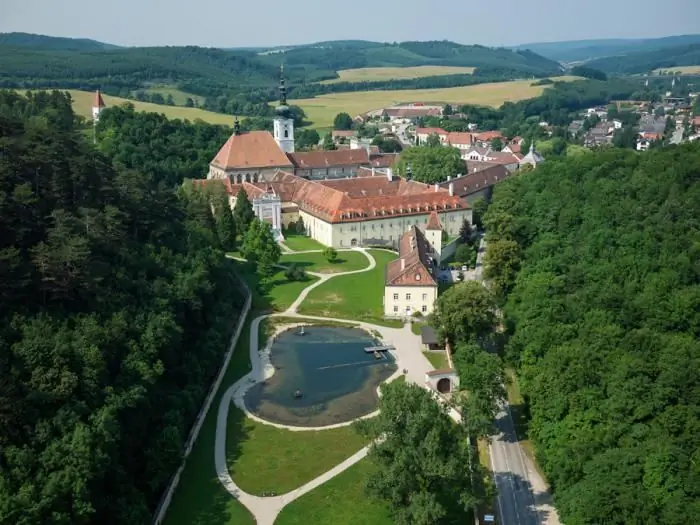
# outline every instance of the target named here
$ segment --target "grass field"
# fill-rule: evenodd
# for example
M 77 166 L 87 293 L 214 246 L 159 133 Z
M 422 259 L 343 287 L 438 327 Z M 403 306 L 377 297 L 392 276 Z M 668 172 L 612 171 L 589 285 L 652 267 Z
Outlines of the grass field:
M 301 314 L 357 320 L 388 326 L 401 326 L 401 321 L 387 320 L 383 319 L 383 302 L 385 267 L 389 262 L 397 257 L 395 253 L 378 250 L 370 250 L 378 265 L 371 271 L 352 275 L 342 276 L 331 279 L 312 290 L 298 309 Z
M 200 96 L 184 92 L 173 87 L 161 86 L 163 87 L 154 87 L 144 90 L 146 93 L 159 93 L 166 99 L 168 95 L 172 95 L 174 103 L 179 106 L 184 106 L 186 102 L 187 98 L 191 98 L 196 104 L 200 105 L 204 103 L 205 97 Z
M 241 334 L 219 391 L 215 397 L 185 467 L 164 521 L 164 525 L 254 525 L 255 521 L 247 509 L 228 493 L 219 481 L 214 466 L 214 449 L 217 413 L 221 394 L 230 385 L 250 370 L 249 349 L 250 322 L 247 322 Z M 248 321 L 255 316 L 251 311 Z
M 298 234 L 288 231 L 283 232 L 285 238 L 284 243 L 288 248 L 295 251 L 318 250 L 322 250 L 326 248 L 326 246 L 307 236 Z
M 290 254 L 283 254 L 280 260 L 280 264 L 286 265 L 295 264 L 307 271 L 322 273 L 335 273 L 352 271 L 366 268 L 369 264 L 368 259 L 361 253 L 353 251 L 340 251 L 335 262 L 329 263 L 322 253 Z
M 653 71 L 658 74 L 661 70 L 662 71 L 680 72 L 680 74 L 700 74 L 700 65 L 696 65 L 692 66 L 677 66 L 665 68 L 660 68 Z
M 470 74 L 474 72 L 474 67 L 432 66 L 418 66 L 414 67 L 379 67 L 342 70 L 338 71 L 339 78 L 322 81 L 323 84 L 331 84 L 345 82 L 380 81 L 387 80 L 420 78 L 433 76 L 459 74 Z
M 368 496 L 364 489 L 367 478 L 373 466 L 369 459 L 364 459 L 317 488 L 291 503 L 283 509 L 276 520 L 275 525 L 339 524 L 358 525 L 389 525 L 393 523 L 387 506 L 382 502 Z
M 305 281 L 289 281 L 284 275 L 284 270 L 281 269 L 271 277 L 270 281 L 262 289 L 258 285 L 258 277 L 254 273 L 252 266 L 247 263 L 240 263 L 240 274 L 252 288 L 256 289 L 256 293 L 253 298 L 252 305 L 253 309 L 260 311 L 273 311 L 278 312 L 286 310 L 296 299 L 303 290 L 318 279 L 309 275 Z
M 188 119 L 192 121 L 199 119 L 212 124 L 220 124 L 232 126 L 235 116 L 216 113 L 196 108 L 190 108 L 162 105 L 126 99 L 103 94 L 103 98 L 107 107 L 119 105 L 127 102 L 133 104 L 137 111 L 160 113 L 171 119 Z M 60 90 L 69 92 L 73 99 L 73 108 L 76 113 L 88 119 L 92 119 L 92 107 L 94 99 L 94 92 L 90 92 L 75 90 Z
M 404 102 L 413 102 L 463 104 L 472 104 L 498 107 L 509 100 L 513 102 L 539 96 L 547 86 L 534 86 L 532 79 L 506 82 L 481 84 L 477 85 L 437 89 L 399 90 L 383 90 L 359 92 L 334 93 L 307 99 L 297 99 L 290 102 L 303 108 L 314 129 L 331 126 L 334 118 L 339 112 L 346 112 L 353 116 L 375 109 L 381 108 Z M 557 81 L 569 81 L 578 79 L 578 76 L 553 77 Z
M 448 363 L 446 355 L 444 351 L 424 351 L 423 353 L 433 366 L 437 370 L 444 369 L 448 367 Z
M 244 491 L 258 495 L 271 492 L 281 494 L 297 488 L 319 476 L 352 455 L 366 445 L 365 440 L 350 426 L 320 431 L 290 431 L 259 423 L 247 418 L 238 408 L 232 408 L 229 414 L 227 438 L 227 460 L 232 478 Z

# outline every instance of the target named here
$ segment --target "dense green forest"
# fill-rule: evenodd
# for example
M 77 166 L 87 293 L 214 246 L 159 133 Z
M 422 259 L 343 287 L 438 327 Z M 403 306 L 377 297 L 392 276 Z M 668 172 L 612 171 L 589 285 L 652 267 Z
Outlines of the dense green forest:
M 514 47 L 518 49 L 528 49 L 544 57 L 561 62 L 577 62 L 611 56 L 643 51 L 654 51 L 677 46 L 700 43 L 700 34 L 693 35 L 679 35 L 659 38 L 637 39 L 599 39 L 572 41 L 535 43 L 524 44 Z
M 568 525 L 602 524 L 617 525 L 651 524 L 682 525 L 696 522 L 700 507 L 700 144 L 686 144 L 643 153 L 615 150 L 548 163 L 498 186 L 484 221 L 494 253 L 486 270 L 496 277 L 499 291 L 507 296 L 504 309 L 508 335 L 507 358 L 516 365 L 531 416 L 528 433 L 536 446 L 537 458 L 552 487 L 562 521 Z
M 99 89 L 108 94 L 125 98 L 149 97 L 145 89 L 155 85 L 176 87 L 190 94 L 204 97 L 202 108 L 237 115 L 270 116 L 272 109 L 267 103 L 278 99 L 279 65 L 284 60 L 290 98 L 304 98 L 330 92 L 451 87 L 535 76 L 540 77 L 558 74 L 561 70 L 559 64 L 531 52 L 479 46 L 465 46 L 451 42 L 407 42 L 398 44 L 338 42 L 287 49 L 282 53 L 263 53 L 247 49 L 226 50 L 193 46 L 121 48 L 87 40 L 77 40 L 13 33 L 0 36 L 0 87 L 28 89 L 32 88 Z M 475 75 L 450 75 L 392 81 L 322 84 L 317 81 L 338 77 L 337 70 L 357 67 L 410 66 L 416 65 L 476 66 Z
M 12 92 L 0 92 L 0 369 L 0 523 L 4 525 L 67 524 L 132 524 L 149 522 L 163 489 L 179 463 L 184 443 L 207 390 L 217 372 L 244 298 L 220 247 L 218 228 L 221 221 L 213 216 L 207 195 L 168 184 L 174 181 L 157 173 L 143 173 L 121 158 L 113 167 L 110 148 L 101 154 L 77 131 L 69 97 L 57 92 L 22 97 Z M 158 144 L 164 157 L 172 153 L 161 150 L 177 143 Z
M 588 62 L 586 65 L 605 72 L 620 74 L 646 73 L 659 68 L 672 68 L 678 66 L 690 66 L 700 64 L 700 42 L 674 47 L 648 51 L 636 51 L 621 55 L 602 58 Z

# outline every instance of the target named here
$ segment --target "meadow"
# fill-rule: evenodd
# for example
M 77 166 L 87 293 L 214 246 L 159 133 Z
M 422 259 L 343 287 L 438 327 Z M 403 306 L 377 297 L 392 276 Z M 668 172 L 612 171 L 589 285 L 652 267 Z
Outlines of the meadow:
M 653 73 L 658 73 L 662 71 L 666 72 L 670 71 L 671 72 L 678 72 L 681 74 L 693 75 L 700 74 L 700 65 L 694 65 L 692 66 L 676 66 L 672 67 L 655 69 Z
M 465 104 L 471 104 L 498 107 L 507 102 L 514 102 L 539 96 L 547 86 L 533 84 L 531 79 L 514 81 L 435 89 L 399 90 L 384 90 L 357 92 L 334 93 L 307 99 L 296 99 L 289 102 L 302 107 L 314 128 L 323 128 L 332 126 L 334 117 L 340 112 L 347 112 L 353 117 L 371 110 L 387 107 L 397 104 L 411 102 Z M 579 77 L 565 76 L 551 78 L 556 81 L 571 81 Z
M 133 104 L 137 111 L 150 112 L 163 114 L 170 119 L 186 119 L 193 121 L 198 119 L 213 124 L 227 125 L 232 126 L 234 115 L 221 114 L 196 108 L 189 108 L 174 106 L 170 106 L 132 100 L 103 94 L 103 99 L 107 107 L 129 103 Z M 90 92 L 75 90 L 60 90 L 69 92 L 73 99 L 73 108 L 76 113 L 88 119 L 92 119 L 92 107 L 94 99 L 94 92 Z
M 179 106 L 185 106 L 187 98 L 191 98 L 198 106 L 204 103 L 205 97 L 200 96 L 184 92 L 174 87 L 164 86 L 159 87 L 154 87 L 144 90 L 145 92 L 153 94 L 159 94 L 166 98 L 171 95 L 175 104 Z
M 337 71 L 339 78 L 322 81 L 321 84 L 333 84 L 343 82 L 356 82 L 379 81 L 405 79 L 419 78 L 443 75 L 462 74 L 470 74 L 474 72 L 475 67 L 437 66 L 417 66 L 415 67 L 375 67 L 341 70 Z

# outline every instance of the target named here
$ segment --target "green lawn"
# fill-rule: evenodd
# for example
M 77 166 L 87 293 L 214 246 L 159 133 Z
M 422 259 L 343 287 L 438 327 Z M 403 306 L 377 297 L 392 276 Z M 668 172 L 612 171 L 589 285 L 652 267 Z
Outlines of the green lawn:
M 290 254 L 283 254 L 280 260 L 280 264 L 287 265 L 294 263 L 308 271 L 319 273 L 335 273 L 359 270 L 367 267 L 369 262 L 366 256 L 359 252 L 353 251 L 340 251 L 335 262 L 329 263 L 322 253 Z
M 389 525 L 393 523 L 387 506 L 382 502 L 367 495 L 364 488 L 368 476 L 373 466 L 369 459 L 364 459 L 317 488 L 294 501 L 284 508 L 276 520 L 275 525 L 339 524 L 348 525 Z
M 356 452 L 366 445 L 366 440 L 356 433 L 352 426 L 320 431 L 291 431 L 277 428 L 257 422 L 245 417 L 243 412 L 236 408 L 232 408 L 229 414 L 227 437 L 227 454 L 229 469 L 233 479 L 244 491 L 259 495 L 271 492 L 281 494 L 297 488 L 324 473 Z
M 305 281 L 289 281 L 284 275 L 284 270 L 279 271 L 273 275 L 269 283 L 265 285 L 259 285 L 257 276 L 254 272 L 251 265 L 247 263 L 239 262 L 238 266 L 241 275 L 246 281 L 252 289 L 256 290 L 253 299 L 252 309 L 262 312 L 268 312 L 273 311 L 278 312 L 286 310 L 296 299 L 304 289 L 318 279 L 310 275 Z
M 444 351 L 425 351 L 423 353 L 433 366 L 436 370 L 448 368 L 448 363 L 446 355 Z
M 377 260 L 377 266 L 372 270 L 367 272 L 333 278 L 322 284 L 310 292 L 306 299 L 299 308 L 301 314 L 357 320 L 392 327 L 401 327 L 403 322 L 396 320 L 383 320 L 383 303 L 385 268 L 390 261 L 396 258 L 396 254 L 379 250 L 370 250 L 371 255 Z
M 289 248 L 294 251 L 319 250 L 324 250 L 326 246 L 311 238 L 304 235 L 296 234 L 292 232 L 286 231 L 283 234 L 285 238 L 284 244 Z
M 242 332 L 219 391 L 215 397 L 185 467 L 164 521 L 164 525 L 254 525 L 255 521 L 247 509 L 228 493 L 217 478 L 214 462 L 214 448 L 217 413 L 222 392 L 250 370 L 249 351 L 249 341 L 250 325 L 248 321 Z M 251 312 L 248 319 L 252 319 L 255 315 Z
M 411 330 L 414 335 L 421 335 L 421 329 L 425 324 L 426 323 L 418 322 L 414 321 L 411 325 Z

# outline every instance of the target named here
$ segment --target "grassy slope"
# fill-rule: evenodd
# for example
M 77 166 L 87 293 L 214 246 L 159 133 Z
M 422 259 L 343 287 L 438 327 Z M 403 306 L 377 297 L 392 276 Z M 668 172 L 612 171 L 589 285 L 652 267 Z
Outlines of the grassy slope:
M 677 66 L 665 68 L 660 68 L 653 71 L 658 74 L 661 71 L 666 71 L 679 72 L 682 74 L 700 74 L 700 65 L 693 65 L 691 66 Z
M 475 68 L 471 67 L 445 66 L 428 66 L 402 67 L 373 67 L 342 70 L 338 71 L 339 78 L 320 82 L 326 84 L 332 84 L 342 82 L 380 81 L 385 80 L 418 78 L 442 75 L 459 74 L 472 74 Z
M 539 96 L 546 86 L 534 86 L 532 80 L 515 81 L 436 89 L 400 90 L 384 90 L 329 94 L 307 99 L 297 99 L 290 102 L 303 108 L 313 127 L 331 127 L 335 115 L 340 112 L 347 112 L 353 116 L 372 110 L 390 106 L 397 103 L 418 101 L 425 102 L 460 104 L 474 104 L 497 107 L 508 101 L 516 101 Z M 574 80 L 578 77 L 554 77 L 553 80 Z
M 373 467 L 369 459 L 364 459 L 332 479 L 285 507 L 275 521 L 275 525 L 339 524 L 356 525 L 391 525 L 392 523 L 387 506 L 381 502 L 367 495 L 364 488 L 367 478 Z
M 436 370 L 444 369 L 448 367 L 448 363 L 446 355 L 444 351 L 425 351 L 424 354 Z
M 365 440 L 350 427 L 345 427 L 320 431 L 289 431 L 262 424 L 245 417 L 242 411 L 234 408 L 229 413 L 227 440 L 227 460 L 232 478 L 244 491 L 258 495 L 271 492 L 281 494 L 295 489 L 312 480 L 346 459 L 366 445 Z
M 286 265 L 295 264 L 301 267 L 305 270 L 320 273 L 337 273 L 357 270 L 365 268 L 370 264 L 368 260 L 362 253 L 356 252 L 342 251 L 338 253 L 338 257 L 336 261 L 332 263 L 328 262 L 322 253 L 292 254 L 283 254 L 280 260 L 280 264 Z
M 187 98 L 191 98 L 195 103 L 200 104 L 204 103 L 205 97 L 200 96 L 184 92 L 174 87 L 160 86 L 162 87 L 154 87 L 143 90 L 146 92 L 154 94 L 159 93 L 166 99 L 168 95 L 172 95 L 175 104 L 179 106 L 184 106 L 186 102 Z
M 164 114 L 171 119 L 188 119 L 192 121 L 199 119 L 212 124 L 232 125 L 235 116 L 216 113 L 196 108 L 190 108 L 162 105 L 120 98 L 107 95 L 102 96 L 107 107 L 128 103 L 132 103 L 137 111 L 152 112 Z M 61 90 L 70 92 L 73 99 L 73 107 L 76 113 L 89 119 L 92 119 L 92 107 L 94 99 L 94 92 L 88 92 L 76 90 Z
M 304 235 L 299 235 L 285 230 L 284 235 L 285 238 L 284 243 L 290 249 L 295 251 L 318 250 L 324 250 L 326 246 L 311 238 Z
M 401 322 L 391 321 L 384 321 L 383 316 L 383 302 L 385 267 L 392 260 L 396 258 L 396 254 L 379 250 L 370 250 L 378 264 L 373 270 L 355 275 L 341 276 L 331 279 L 311 291 L 299 309 L 302 314 L 358 320 L 391 326 L 399 326 Z

